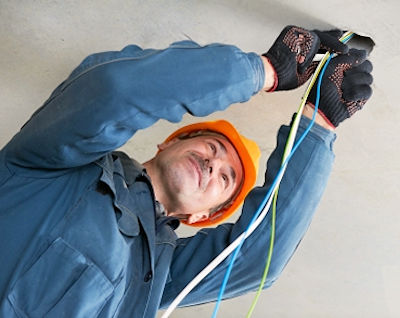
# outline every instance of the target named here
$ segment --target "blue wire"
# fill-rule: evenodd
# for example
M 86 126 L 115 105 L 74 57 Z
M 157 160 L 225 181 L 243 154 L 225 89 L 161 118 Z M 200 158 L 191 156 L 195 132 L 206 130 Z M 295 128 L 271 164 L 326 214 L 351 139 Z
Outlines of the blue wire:
M 244 233 L 246 234 L 251 226 L 262 212 L 270 197 L 274 188 L 280 177 L 283 172 L 283 168 L 287 165 L 287 161 L 288 162 L 311 129 L 314 124 L 316 116 L 318 109 L 320 98 L 320 94 L 322 79 L 326 69 L 333 55 L 331 53 L 319 75 L 317 86 L 316 98 L 314 111 L 313 116 L 310 123 L 302 135 L 292 149 L 291 152 L 282 165 L 275 178 L 270 188 L 256 212 L 247 227 Z M 244 236 L 237 248 L 236 248 L 226 272 L 224 278 L 212 316 L 212 318 L 216 318 L 223 295 L 225 291 L 228 280 L 233 267 L 234 262 L 245 240 L 245 234 Z

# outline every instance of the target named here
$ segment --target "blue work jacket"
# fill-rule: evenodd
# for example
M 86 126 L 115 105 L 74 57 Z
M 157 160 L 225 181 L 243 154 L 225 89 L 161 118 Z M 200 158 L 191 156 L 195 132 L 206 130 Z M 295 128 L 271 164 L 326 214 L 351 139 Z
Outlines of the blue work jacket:
M 245 53 L 233 46 L 214 44 L 202 47 L 193 42 L 187 41 L 173 44 L 164 50 L 143 50 L 134 44 L 118 52 L 106 52 L 89 56 L 55 90 L 44 104 L 0 152 L 0 317 L 154 317 L 159 308 L 167 306 L 195 275 L 199 272 L 245 229 L 255 210 L 263 198 L 279 166 L 289 127 L 283 126 L 278 135 L 278 145 L 269 160 L 264 185 L 253 190 L 246 200 L 241 217 L 235 224 L 227 223 L 211 229 L 202 229 L 193 237 L 178 239 L 174 231 L 179 222 L 164 215 L 162 206 L 155 200 L 150 179 L 141 165 L 123 153 L 114 151 L 134 135 L 136 131 L 150 126 L 160 118 L 177 123 L 187 111 L 194 116 L 204 116 L 238 102 L 246 101 L 263 87 L 264 71 L 260 58 L 255 53 Z M 335 135 L 318 126 L 314 126 L 289 165 L 280 189 L 274 255 L 266 288 L 275 281 L 292 255 L 308 227 L 326 183 L 333 160 L 331 148 Z M 234 297 L 256 288 L 262 274 L 269 244 L 270 217 L 268 216 L 244 244 L 231 276 L 225 297 Z M 184 299 L 182 306 L 215 301 L 229 257 Z M 300 134 L 309 121 L 303 117 L 300 126 Z

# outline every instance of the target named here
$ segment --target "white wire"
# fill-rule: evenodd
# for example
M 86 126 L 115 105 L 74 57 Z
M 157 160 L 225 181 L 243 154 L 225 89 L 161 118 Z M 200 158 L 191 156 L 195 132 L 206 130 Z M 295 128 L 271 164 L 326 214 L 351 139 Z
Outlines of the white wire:
M 248 230 L 249 231 L 243 233 L 228 246 L 195 277 L 179 294 L 163 314 L 160 318 L 168 318 L 172 312 L 193 288 L 196 286 L 214 269 L 228 256 L 232 253 L 241 242 L 244 239 L 251 235 L 258 226 L 260 224 L 267 214 L 272 201 L 273 196 L 271 195 L 267 203 L 262 212 L 256 220 Z M 294 142 L 300 120 L 301 115 L 304 105 L 298 113 L 293 124 L 295 134 L 294 132 L 290 137 L 289 144 L 290 150 L 293 146 Z M 282 169 L 272 193 L 278 188 L 281 181 L 284 173 L 286 169 L 287 163 Z M 289 150 L 284 159 L 284 161 L 290 152 Z
M 172 312 L 193 288 L 199 284 L 201 280 L 202 280 L 214 269 L 228 256 L 232 253 L 244 238 L 246 239 L 258 226 L 261 222 L 267 213 L 272 201 L 272 196 L 270 196 L 266 206 L 263 211 L 253 224 L 249 229 L 246 236 L 244 235 L 247 233 L 243 233 L 234 241 L 199 273 L 180 293 L 170 305 L 164 313 L 161 318 L 167 318 Z M 279 185 L 279 183 L 276 184 Z
M 278 181 L 276 183 L 264 209 L 259 216 L 249 228 L 246 232 L 244 232 L 234 241 L 227 247 L 212 261 L 183 289 L 166 310 L 160 318 L 168 318 L 172 312 L 186 296 L 193 289 L 214 269 L 239 246 L 242 240 L 250 236 L 259 225 L 268 213 L 272 200 L 273 194 L 279 186 L 287 166 L 287 161 L 280 171 L 279 177 L 277 176 Z M 304 95 L 296 116 L 292 125 L 292 129 L 289 135 L 287 145 L 284 153 L 282 162 L 285 162 L 287 158 L 290 154 L 296 137 L 300 120 L 306 101 L 307 96 L 315 82 L 326 60 L 326 59 L 329 54 L 327 52 L 321 60 L 321 56 L 318 56 L 314 59 L 320 62 L 306 90 L 306 94 Z M 341 39 L 346 37 L 352 32 L 348 32 L 343 35 Z

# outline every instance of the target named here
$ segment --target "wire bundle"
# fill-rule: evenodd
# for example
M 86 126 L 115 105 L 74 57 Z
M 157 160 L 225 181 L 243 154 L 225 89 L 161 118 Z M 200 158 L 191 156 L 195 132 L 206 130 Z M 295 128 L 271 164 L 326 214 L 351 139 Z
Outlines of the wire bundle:
M 319 63 L 315 72 L 306 90 L 301 103 L 298 109 L 287 140 L 283 156 L 281 167 L 276 176 L 270 188 L 246 229 L 244 232 L 211 262 L 187 285 L 170 305 L 161 318 L 167 318 L 189 292 L 206 276 L 234 251 L 232 258 L 226 271 L 214 309 L 212 318 L 216 317 L 231 272 L 236 258 L 245 240 L 258 226 L 266 216 L 273 200 L 271 223 L 270 245 L 265 268 L 257 293 L 247 314 L 246 318 L 250 317 L 256 305 L 258 299 L 267 277 L 273 251 L 275 233 L 276 205 L 279 186 L 289 161 L 314 124 L 319 105 L 321 84 L 323 75 L 327 66 L 333 55 L 327 52 Z M 305 106 L 308 96 L 319 75 L 316 98 L 315 108 L 311 122 L 297 142 L 293 147 L 293 145 L 300 121 L 301 115 Z M 339 39 L 344 43 L 351 39 L 353 32 L 347 32 Z

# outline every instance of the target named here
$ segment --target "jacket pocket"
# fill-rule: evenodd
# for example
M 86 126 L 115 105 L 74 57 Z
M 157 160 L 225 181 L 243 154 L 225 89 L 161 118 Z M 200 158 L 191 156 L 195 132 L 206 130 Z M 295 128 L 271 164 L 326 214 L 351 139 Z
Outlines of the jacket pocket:
M 113 292 L 113 287 L 111 283 L 96 265 L 87 260 L 85 256 L 65 242 L 62 238 L 57 238 L 39 258 L 17 281 L 13 287 L 8 297 L 10 302 L 18 316 L 31 318 L 40 317 L 72 317 L 76 318 L 85 317 L 96 317 L 106 302 Z

